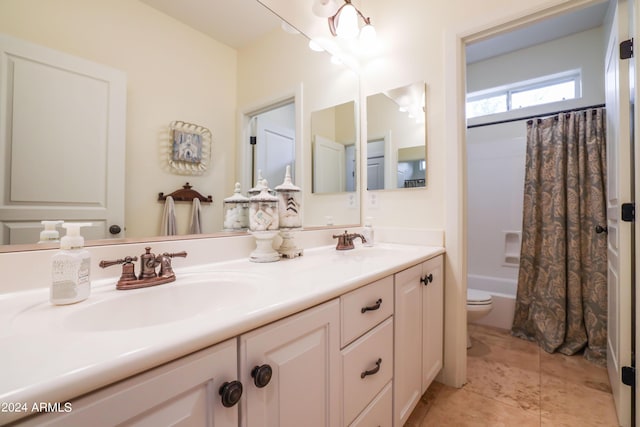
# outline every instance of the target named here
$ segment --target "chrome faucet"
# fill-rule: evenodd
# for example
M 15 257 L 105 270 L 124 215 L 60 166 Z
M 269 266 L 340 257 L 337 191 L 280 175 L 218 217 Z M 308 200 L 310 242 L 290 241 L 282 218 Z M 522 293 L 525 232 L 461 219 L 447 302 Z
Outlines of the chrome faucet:
M 154 286 L 175 281 L 176 277 L 171 265 L 171 261 L 173 257 L 187 257 L 187 252 L 169 253 L 164 253 L 157 256 L 151 252 L 151 248 L 147 247 L 144 254 L 140 255 L 140 275 L 136 276 L 133 262 L 138 260 L 138 257 L 132 257 L 128 256 L 122 259 L 111 261 L 102 260 L 98 265 L 102 268 L 122 264 L 122 273 L 120 278 L 117 283 L 116 288 L 120 290 L 126 290 Z M 156 270 L 158 266 L 160 266 L 158 273 Z
M 357 233 L 353 233 L 349 234 L 346 230 L 343 234 L 337 235 L 333 235 L 333 237 L 338 239 L 336 250 L 347 250 L 354 249 L 354 245 L 353 240 L 356 238 L 360 238 L 363 243 L 366 243 L 366 238 L 362 235 Z

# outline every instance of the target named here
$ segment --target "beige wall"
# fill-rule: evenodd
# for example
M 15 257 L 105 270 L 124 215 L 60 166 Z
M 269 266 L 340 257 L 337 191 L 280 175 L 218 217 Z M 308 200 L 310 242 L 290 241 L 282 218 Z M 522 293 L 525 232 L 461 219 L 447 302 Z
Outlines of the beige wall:
M 163 205 L 156 200 L 159 192 L 169 193 L 182 187 L 187 181 L 203 194 L 215 196 L 213 205 L 203 205 L 203 226 L 205 232 L 218 231 L 222 216 L 222 199 L 233 192 L 235 147 L 236 51 L 162 14 L 140 2 L 129 0 L 68 0 L 50 1 L 28 0 L 3 0 L 0 4 L 0 31 L 26 40 L 122 70 L 127 74 L 127 128 L 125 213 L 127 237 L 146 237 L 158 234 Z M 167 171 L 160 153 L 160 141 L 167 136 L 169 122 L 182 120 L 203 126 L 211 130 L 213 137 L 212 157 L 209 172 L 202 176 L 180 176 Z M 177 204 L 178 232 L 183 235 L 187 230 L 191 206 L 187 204 Z

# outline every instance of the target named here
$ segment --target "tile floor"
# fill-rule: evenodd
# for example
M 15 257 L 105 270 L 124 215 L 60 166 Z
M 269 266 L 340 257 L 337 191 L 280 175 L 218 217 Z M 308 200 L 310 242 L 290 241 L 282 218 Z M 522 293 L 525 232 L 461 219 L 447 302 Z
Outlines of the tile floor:
M 410 427 L 443 426 L 506 426 L 529 427 L 592 426 L 605 427 L 618 425 L 606 369 L 588 362 L 580 355 L 570 357 L 559 354 L 548 354 L 533 343 L 511 336 L 508 331 L 471 324 L 469 329 L 473 346 L 468 352 L 467 365 L 467 384 L 458 389 L 434 382 L 423 396 L 405 426 Z

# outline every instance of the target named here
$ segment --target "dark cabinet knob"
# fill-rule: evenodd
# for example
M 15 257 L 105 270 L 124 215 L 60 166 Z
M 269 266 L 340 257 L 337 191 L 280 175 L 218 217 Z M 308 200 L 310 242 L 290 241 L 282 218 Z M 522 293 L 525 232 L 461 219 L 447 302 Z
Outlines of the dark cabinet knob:
M 118 225 L 111 225 L 109 228 L 109 230 L 110 234 L 115 235 L 120 234 L 122 230 L 120 226 Z
M 425 276 L 420 279 L 420 282 L 424 284 L 425 286 L 432 282 L 433 282 L 433 274 L 430 274 Z
M 270 382 L 272 375 L 272 368 L 267 364 L 259 366 L 255 366 L 251 372 L 251 375 L 254 379 L 254 383 L 258 388 L 262 388 L 266 386 Z
M 223 406 L 227 407 L 231 407 L 238 403 L 242 395 L 243 389 L 242 385 L 240 381 L 234 380 L 236 381 L 226 382 L 220 387 L 219 394 L 223 397 L 221 398 Z

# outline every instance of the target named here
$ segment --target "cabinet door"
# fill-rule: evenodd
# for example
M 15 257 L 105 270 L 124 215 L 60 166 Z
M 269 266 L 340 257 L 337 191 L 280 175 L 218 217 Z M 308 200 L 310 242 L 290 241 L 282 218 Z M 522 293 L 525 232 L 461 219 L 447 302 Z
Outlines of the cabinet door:
M 421 377 L 422 367 L 422 330 L 423 322 L 422 317 L 423 287 L 420 281 L 422 274 L 422 265 L 417 265 L 395 275 L 394 350 L 395 355 L 394 366 L 394 426 L 400 426 L 404 425 L 421 396 L 422 381 Z
M 224 382 L 237 380 L 237 341 L 233 339 L 228 341 L 143 373 L 72 401 L 72 410 L 67 413 L 46 414 L 27 419 L 21 426 L 89 426 L 94 427 L 119 425 L 120 426 L 154 427 L 161 426 L 191 426 L 230 427 L 238 425 L 238 406 L 224 407 L 220 399 L 219 391 Z
M 423 267 L 423 336 L 422 341 L 423 345 L 422 358 L 422 393 L 424 393 L 441 369 L 443 365 L 443 321 L 444 312 L 443 308 L 444 304 L 443 295 L 443 257 L 439 256 L 424 262 Z
M 340 353 L 339 304 L 338 299 L 329 302 L 240 336 L 240 374 L 245 390 L 241 403 L 241 425 L 253 427 L 265 426 L 278 427 L 339 426 L 342 407 Z M 272 374 L 267 384 L 260 387 L 256 385 L 252 373 L 256 367 L 263 367 L 270 366 Z

